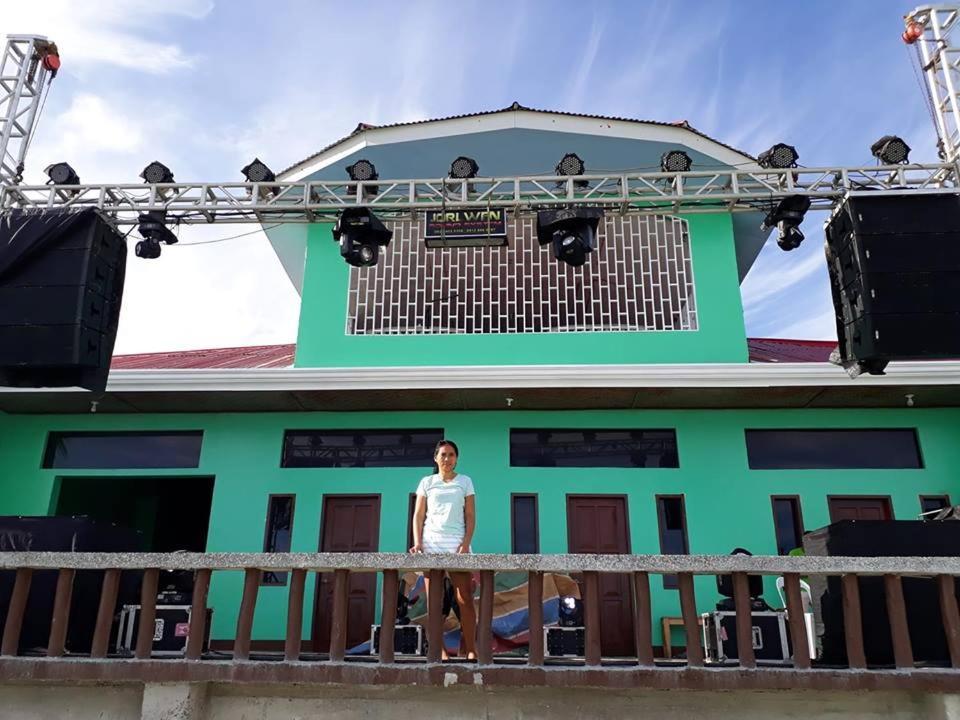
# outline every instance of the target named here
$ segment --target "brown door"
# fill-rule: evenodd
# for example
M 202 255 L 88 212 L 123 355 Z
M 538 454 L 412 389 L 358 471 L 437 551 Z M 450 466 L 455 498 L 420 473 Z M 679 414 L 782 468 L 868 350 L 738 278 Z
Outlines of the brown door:
M 567 496 L 568 550 L 572 553 L 624 554 L 630 552 L 627 519 L 626 498 L 619 496 Z M 632 595 L 629 575 L 600 574 L 601 651 L 604 656 L 635 656 Z
M 319 546 L 320 552 L 376 552 L 378 548 L 380 507 L 380 496 L 348 496 L 328 495 L 324 498 L 321 522 L 321 537 Z M 351 573 L 348 589 L 348 611 L 347 648 L 353 647 L 369 639 L 371 626 L 374 621 L 376 580 L 376 573 Z M 313 622 L 313 644 L 315 652 L 326 652 L 329 648 L 334 578 L 333 573 L 325 573 L 318 576 L 315 598 Z
M 891 520 L 893 515 L 889 498 L 883 497 L 854 496 L 838 497 L 828 497 L 829 510 L 831 522 L 836 522 L 842 520 Z

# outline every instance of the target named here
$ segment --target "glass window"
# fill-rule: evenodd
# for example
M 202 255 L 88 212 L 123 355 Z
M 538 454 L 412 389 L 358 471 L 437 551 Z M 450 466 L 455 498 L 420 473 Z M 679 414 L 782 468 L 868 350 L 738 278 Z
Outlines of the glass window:
M 539 554 L 539 539 L 537 509 L 537 496 L 532 494 L 522 495 L 512 495 L 511 501 L 512 505 L 511 511 L 512 533 L 512 554 Z
M 687 531 L 684 502 L 683 496 L 657 496 L 658 517 L 660 536 L 660 546 L 662 554 L 689 554 Z M 663 583 L 665 588 L 674 588 L 678 587 L 677 575 L 663 575 Z
M 872 429 L 864 430 L 842 429 L 818 430 L 746 430 L 746 444 L 750 469 L 919 469 L 923 467 L 917 435 L 915 429 Z
M 510 435 L 510 462 L 513 467 L 611 467 L 634 468 L 678 468 L 679 464 L 675 431 L 671 429 L 591 429 L 587 430 L 567 429 L 512 429 Z
M 950 501 L 948 496 L 944 495 L 938 495 L 936 496 L 920 496 L 921 508 L 921 513 L 932 513 L 950 506 Z
M 43 463 L 44 468 L 82 469 L 193 468 L 199 467 L 203 431 L 173 431 L 165 432 L 49 432 Z
M 281 467 L 288 468 L 308 467 L 319 468 L 400 467 L 432 467 L 435 446 L 443 437 L 443 429 L 358 430 L 289 430 L 285 433 Z
M 268 504 L 267 520 L 263 551 L 270 553 L 290 553 L 292 537 L 292 528 L 295 495 L 271 495 Z M 287 585 L 287 573 L 283 571 L 264 571 L 262 578 L 262 585 Z
M 795 497 L 779 497 L 773 496 L 772 501 L 778 555 L 786 555 L 792 550 L 802 546 L 802 537 L 803 531 L 799 499 Z

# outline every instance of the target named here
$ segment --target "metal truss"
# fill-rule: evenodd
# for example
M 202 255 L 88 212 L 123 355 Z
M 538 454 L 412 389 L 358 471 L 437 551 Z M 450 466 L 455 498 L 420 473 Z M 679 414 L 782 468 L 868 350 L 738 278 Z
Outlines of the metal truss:
M 0 182 L 6 184 L 20 182 L 30 139 L 38 119 L 38 108 L 41 104 L 41 95 L 45 82 L 50 74 L 40 57 L 51 44 L 43 36 L 8 35 L 0 66 Z
M 329 219 L 348 207 L 365 206 L 384 216 L 398 216 L 428 210 L 504 207 L 520 212 L 559 206 L 600 206 L 616 211 L 646 214 L 767 211 L 783 196 L 802 195 L 811 198 L 813 209 L 829 209 L 850 192 L 865 191 L 899 194 L 905 191 L 958 192 L 958 165 L 953 163 L 880 166 L 776 169 L 730 169 L 676 173 L 656 173 L 454 179 L 448 178 L 396 180 L 245 183 L 172 183 L 168 184 L 0 186 L 0 211 L 98 208 L 120 224 L 135 224 L 140 213 L 165 210 L 167 223 L 304 223 Z
M 960 14 L 960 5 L 926 5 L 917 7 L 904 18 L 908 34 L 912 25 L 919 25 L 923 33 L 914 40 L 907 40 L 906 32 L 904 39 L 917 46 L 938 133 L 941 157 L 948 161 L 956 161 L 960 155 L 960 57 L 960 48 L 956 44 Z

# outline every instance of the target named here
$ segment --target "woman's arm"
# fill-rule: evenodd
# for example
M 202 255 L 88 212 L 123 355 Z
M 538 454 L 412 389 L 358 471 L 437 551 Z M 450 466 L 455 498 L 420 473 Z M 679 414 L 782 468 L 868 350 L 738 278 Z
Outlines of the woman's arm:
M 423 495 L 417 495 L 414 512 L 412 525 L 414 546 L 410 548 L 409 552 L 416 553 L 423 551 L 422 541 L 423 529 L 426 517 L 427 503 L 427 498 Z
M 464 510 L 465 532 L 463 540 L 457 551 L 462 554 L 470 552 L 470 547 L 476 524 L 476 517 L 475 494 L 465 497 Z

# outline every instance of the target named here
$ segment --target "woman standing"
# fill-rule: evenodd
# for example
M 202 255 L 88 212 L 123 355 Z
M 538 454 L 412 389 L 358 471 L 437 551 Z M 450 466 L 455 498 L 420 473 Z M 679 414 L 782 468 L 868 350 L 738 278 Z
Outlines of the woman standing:
M 457 473 L 458 448 L 454 442 L 442 439 L 436 446 L 434 459 L 440 472 L 425 477 L 419 482 L 413 520 L 413 533 L 414 545 L 410 549 L 410 553 L 469 553 L 476 522 L 475 495 L 472 481 L 468 476 Z M 476 659 L 476 620 L 470 572 L 450 572 L 449 577 L 455 589 L 457 601 L 461 611 L 461 636 L 467 659 Z M 429 597 L 429 580 L 425 577 L 426 590 Z M 441 658 L 447 659 L 445 647 Z

